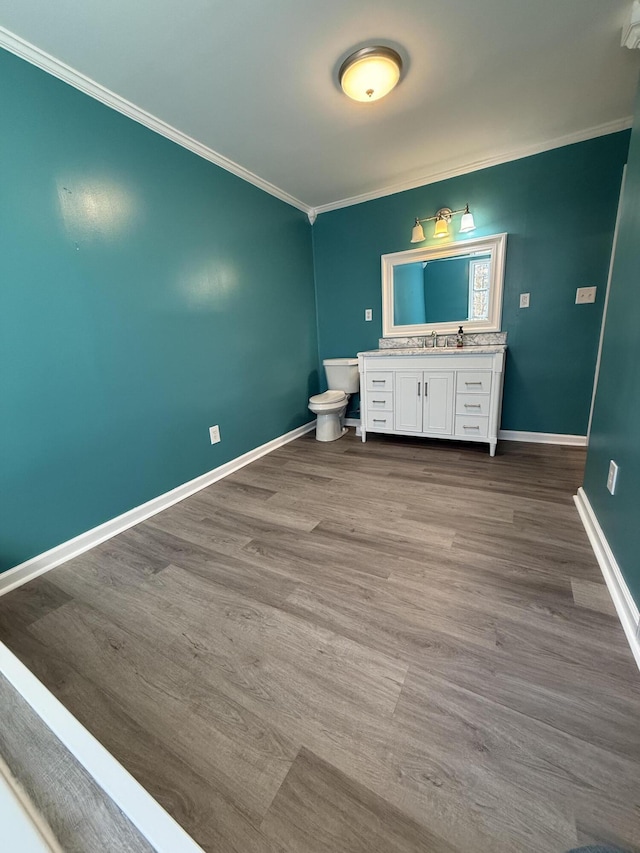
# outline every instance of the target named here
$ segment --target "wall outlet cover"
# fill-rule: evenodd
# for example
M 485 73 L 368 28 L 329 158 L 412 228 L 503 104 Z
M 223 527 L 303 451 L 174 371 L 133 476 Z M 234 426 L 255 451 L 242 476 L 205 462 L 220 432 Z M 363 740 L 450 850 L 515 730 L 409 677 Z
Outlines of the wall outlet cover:
M 209 431 L 210 441 L 212 445 L 221 441 L 219 425 L 209 427 Z
M 365 321 L 372 321 L 372 310 L 373 309 L 369 308 L 365 310 Z
M 576 289 L 576 295 L 575 304 L 584 304 L 595 303 L 597 287 L 594 286 L 590 287 L 581 287 Z
M 520 295 L 519 308 L 528 308 L 530 305 L 530 293 L 521 293 Z

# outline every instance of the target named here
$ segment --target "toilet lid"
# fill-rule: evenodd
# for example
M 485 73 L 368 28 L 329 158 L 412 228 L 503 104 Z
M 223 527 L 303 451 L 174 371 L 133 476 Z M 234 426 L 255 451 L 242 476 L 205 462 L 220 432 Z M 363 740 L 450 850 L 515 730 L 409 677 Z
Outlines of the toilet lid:
M 345 392 L 337 390 L 329 390 L 325 392 L 311 397 L 309 403 L 318 404 L 324 404 L 337 403 L 347 399 Z

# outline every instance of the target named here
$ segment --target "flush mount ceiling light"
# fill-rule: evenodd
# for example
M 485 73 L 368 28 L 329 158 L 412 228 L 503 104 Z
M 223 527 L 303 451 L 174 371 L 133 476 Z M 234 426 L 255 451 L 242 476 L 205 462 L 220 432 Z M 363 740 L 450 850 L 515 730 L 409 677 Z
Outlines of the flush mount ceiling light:
M 467 233 L 475 229 L 475 225 L 473 216 L 469 210 L 468 203 L 465 207 L 458 210 L 452 210 L 448 208 L 443 208 L 438 211 L 435 216 L 422 219 L 416 218 L 412 232 L 411 243 L 423 242 L 426 239 L 421 222 L 436 221 L 433 237 L 445 237 L 449 236 L 448 226 L 453 216 L 462 214 L 459 233 Z
M 339 71 L 339 82 L 346 95 L 355 100 L 365 102 L 378 100 L 388 94 L 398 83 L 402 69 L 402 60 L 399 54 L 391 48 L 384 46 L 370 46 L 361 49 L 350 55 L 342 64 Z

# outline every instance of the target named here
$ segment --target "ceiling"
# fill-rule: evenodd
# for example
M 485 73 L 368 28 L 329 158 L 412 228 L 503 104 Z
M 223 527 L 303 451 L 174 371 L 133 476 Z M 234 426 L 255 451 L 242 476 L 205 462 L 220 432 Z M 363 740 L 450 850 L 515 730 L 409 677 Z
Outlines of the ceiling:
M 304 209 L 327 209 L 628 126 L 640 63 L 640 52 L 620 47 L 621 30 L 631 6 L 630 0 L 380 0 L 182 0 L 55 0 L 3 0 L 0 10 L 0 44 L 16 51 L 15 35 L 158 118 L 197 142 L 189 146 L 239 172 Z M 407 68 L 399 87 L 385 99 L 365 105 L 345 98 L 337 84 L 337 68 L 352 50 L 369 43 L 385 43 L 399 50 Z

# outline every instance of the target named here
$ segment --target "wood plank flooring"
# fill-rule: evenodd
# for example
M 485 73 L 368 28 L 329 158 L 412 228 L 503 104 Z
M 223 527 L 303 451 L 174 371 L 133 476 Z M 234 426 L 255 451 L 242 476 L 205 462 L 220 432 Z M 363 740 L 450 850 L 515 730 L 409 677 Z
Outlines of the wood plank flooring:
M 0 637 L 207 851 L 243 853 L 556 853 L 597 840 L 640 851 L 640 677 L 571 499 L 582 479 L 584 450 L 501 442 L 493 460 L 482 446 L 372 437 L 364 446 L 353 434 L 327 445 L 306 436 L 0 599 Z
M 0 675 L 0 704 L 2 723 L 0 727 L 0 753 L 11 772 L 66 853 L 102 853 L 106 850 L 116 850 L 120 853 L 153 853 L 153 849 L 137 830 L 6 679 Z M 8 853 L 20 853 L 5 832 L 0 831 L 0 848 Z

